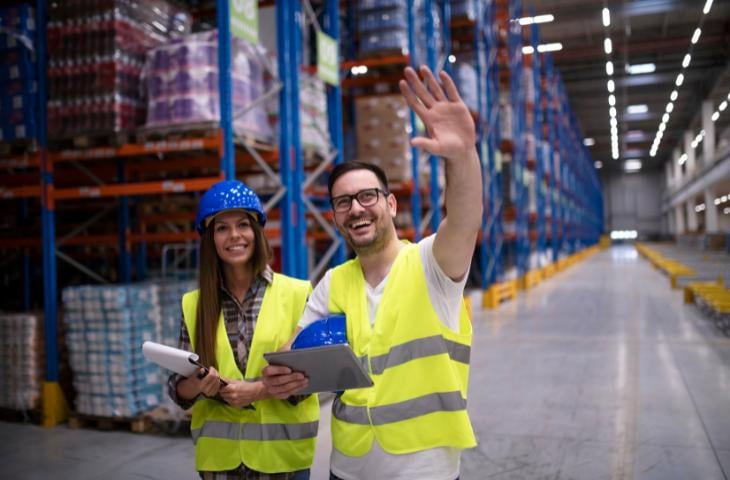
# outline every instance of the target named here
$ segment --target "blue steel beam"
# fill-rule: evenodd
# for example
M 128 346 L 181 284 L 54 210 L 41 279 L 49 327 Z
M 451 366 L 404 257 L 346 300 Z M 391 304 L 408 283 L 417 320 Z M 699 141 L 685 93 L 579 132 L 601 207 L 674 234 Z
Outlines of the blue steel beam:
M 488 116 L 486 82 L 483 81 L 483 74 L 485 79 L 487 75 L 485 35 L 483 24 L 484 20 L 481 14 L 481 4 L 477 4 L 476 19 L 474 29 L 474 63 L 477 81 L 478 116 L 477 131 L 478 150 L 482 175 L 482 197 L 483 211 L 481 225 L 481 238 L 478 243 L 480 280 L 481 289 L 486 291 L 489 286 L 488 272 L 489 264 L 489 219 L 490 215 L 489 204 L 489 185 L 491 174 L 489 167 L 490 146 L 487 138 L 488 126 L 487 122 Z M 448 1 L 442 3 L 448 6 Z
M 217 23 L 218 29 L 218 52 L 220 121 L 222 130 L 221 161 L 220 169 L 226 179 L 235 179 L 235 154 L 233 140 L 232 86 L 231 73 L 231 52 L 230 21 L 229 0 L 216 0 Z
M 302 26 L 303 18 L 300 0 L 290 3 L 290 14 L 287 26 L 291 40 L 289 44 L 291 50 L 288 55 L 289 67 L 286 81 L 290 84 L 289 99 L 291 103 L 290 118 L 292 141 L 292 151 L 294 164 L 291 187 L 294 200 L 294 209 L 292 217 L 294 221 L 293 229 L 294 251 L 296 263 L 296 277 L 302 279 L 308 279 L 308 252 L 306 234 L 305 212 L 306 208 L 303 196 L 305 194 L 301 187 L 305 179 L 301 143 L 300 101 L 299 92 L 300 88 L 299 71 L 302 64 Z
M 441 222 L 440 190 L 438 178 L 439 174 L 439 158 L 433 155 L 428 155 L 430 170 L 430 186 L 429 193 L 431 206 L 432 210 L 431 225 L 432 232 L 436 232 Z M 433 0 L 424 0 L 427 50 L 427 65 L 437 76 L 437 51 L 435 30 L 433 14 Z
M 128 196 L 121 196 L 119 199 L 118 212 L 118 246 L 119 250 L 118 267 L 119 272 L 118 277 L 118 281 L 124 283 L 129 283 L 131 280 L 131 258 L 128 246 L 129 245 L 127 237 L 129 232 L 130 221 Z M 125 159 L 120 157 L 117 161 L 117 179 L 118 183 L 124 183 L 126 180 L 124 165 Z
M 419 153 L 417 148 L 411 146 L 411 172 L 413 187 L 411 194 L 411 209 L 414 231 L 414 238 L 417 242 L 421 237 L 420 232 L 421 218 L 422 212 L 421 203 L 419 161 Z M 414 0 L 407 0 L 408 45 L 408 50 L 410 58 L 410 66 L 416 69 L 418 68 L 418 61 L 415 49 Z M 409 108 L 409 117 L 411 129 L 411 138 L 417 136 L 417 126 L 415 113 Z
M 327 85 L 328 126 L 331 140 L 336 153 L 334 160 L 335 165 L 344 162 L 343 119 L 342 94 L 339 82 L 336 86 Z M 341 44 L 339 37 L 339 0 L 326 0 L 323 27 L 324 31 L 339 45 Z M 332 260 L 336 266 L 346 261 L 345 244 L 337 233 L 340 244 Z
M 57 290 L 57 269 L 55 253 L 56 249 L 55 234 L 55 217 L 53 197 L 53 166 L 47 150 L 47 87 L 46 72 L 47 68 L 46 47 L 46 2 L 42 0 L 36 0 L 37 71 L 38 93 L 38 137 L 40 161 L 41 189 L 42 242 L 43 277 L 45 358 L 45 381 L 50 382 L 57 382 L 59 377 L 59 362 L 57 344 L 57 306 L 58 297 Z

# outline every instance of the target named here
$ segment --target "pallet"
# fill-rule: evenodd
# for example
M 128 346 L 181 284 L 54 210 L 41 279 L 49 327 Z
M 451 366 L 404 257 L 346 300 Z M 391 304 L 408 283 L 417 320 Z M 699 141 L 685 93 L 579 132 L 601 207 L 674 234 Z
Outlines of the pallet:
M 179 410 L 175 412 L 170 412 L 169 408 L 165 406 L 160 406 L 143 415 L 148 418 L 151 423 L 152 428 L 158 431 L 168 434 L 181 434 L 188 435 L 190 432 L 191 410 L 183 412 Z
M 125 417 L 105 417 L 72 413 L 69 418 L 68 422 L 69 428 L 75 429 L 86 428 L 92 428 L 100 430 L 129 430 L 135 433 L 147 433 L 153 431 L 153 425 L 149 417 L 142 415 L 133 418 Z
M 483 299 L 483 308 L 492 309 L 496 308 L 500 303 L 517 298 L 518 284 L 517 280 L 513 280 L 492 285 L 484 294 Z
M 38 142 L 34 139 L 20 139 L 18 140 L 4 141 L 0 142 L 0 157 L 6 157 L 23 155 L 29 153 L 36 153 L 38 150 Z
M 107 147 L 119 147 L 125 144 L 133 143 L 135 139 L 135 135 L 133 131 L 120 131 L 118 132 L 110 132 L 83 134 L 65 137 L 49 139 L 49 148 L 56 150 L 96 148 Z
M 217 136 L 220 129 L 219 123 L 215 121 L 210 121 L 206 122 L 200 122 L 184 124 L 176 124 L 157 126 L 142 127 L 137 130 L 136 134 L 138 143 L 145 143 L 159 141 L 165 141 L 195 138 L 204 138 Z
M 27 410 L 19 410 L 7 408 L 0 408 L 0 421 L 19 423 L 30 423 L 40 425 L 42 420 L 42 413 L 39 407 Z

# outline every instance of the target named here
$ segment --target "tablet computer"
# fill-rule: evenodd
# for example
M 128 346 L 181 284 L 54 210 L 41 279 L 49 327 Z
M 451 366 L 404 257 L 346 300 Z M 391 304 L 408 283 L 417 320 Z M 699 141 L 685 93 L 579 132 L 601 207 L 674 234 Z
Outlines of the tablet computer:
M 309 380 L 308 386 L 296 394 L 305 394 L 323 392 L 331 392 L 372 386 L 373 383 L 366 370 L 357 358 L 349 345 L 345 344 L 338 344 L 299 349 L 282 352 L 264 353 L 264 357 L 269 364 L 286 366 L 294 371 L 303 373 Z

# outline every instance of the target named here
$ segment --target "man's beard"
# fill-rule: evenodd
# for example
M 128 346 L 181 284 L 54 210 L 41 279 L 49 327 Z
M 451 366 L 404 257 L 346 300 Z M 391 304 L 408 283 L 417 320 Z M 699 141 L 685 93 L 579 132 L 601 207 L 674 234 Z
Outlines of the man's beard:
M 379 253 L 384 250 L 392 234 L 392 230 L 386 226 L 379 230 L 380 226 L 376 224 L 375 228 L 376 230 L 376 235 L 371 241 L 365 244 L 357 245 L 352 240 L 349 235 L 342 235 L 348 245 L 358 256 L 371 255 Z

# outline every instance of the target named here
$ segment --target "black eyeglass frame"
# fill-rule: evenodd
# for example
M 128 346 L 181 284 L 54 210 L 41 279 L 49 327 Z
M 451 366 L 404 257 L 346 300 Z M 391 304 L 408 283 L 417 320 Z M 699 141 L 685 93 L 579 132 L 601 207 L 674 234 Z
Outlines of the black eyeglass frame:
M 352 207 L 353 200 L 356 200 L 364 208 L 370 207 L 378 203 L 380 193 L 386 198 L 391 193 L 387 191 L 377 187 L 373 188 L 369 188 L 360 190 L 353 194 L 340 195 L 331 199 L 330 202 L 333 211 L 341 213 L 349 211 Z M 376 193 L 374 202 L 366 205 L 357 197 L 366 192 L 372 192 L 375 191 Z M 337 201 L 348 197 L 349 200 L 347 209 L 337 209 L 335 205 Z

